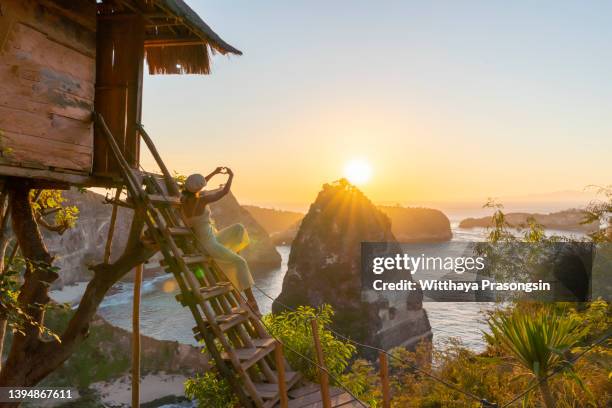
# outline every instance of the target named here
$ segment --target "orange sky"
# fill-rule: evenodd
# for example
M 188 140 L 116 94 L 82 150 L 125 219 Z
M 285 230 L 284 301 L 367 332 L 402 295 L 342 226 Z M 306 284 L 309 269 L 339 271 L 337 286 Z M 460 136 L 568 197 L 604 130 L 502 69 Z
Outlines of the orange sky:
M 356 157 L 367 159 L 373 168 L 373 179 L 361 189 L 376 202 L 483 201 L 489 196 L 506 196 L 582 189 L 589 184 L 610 185 L 612 140 L 612 81 L 608 80 L 612 67 L 612 30 L 606 18 L 612 11 L 611 5 L 582 7 L 579 3 L 553 8 L 524 3 L 508 8 L 481 2 L 476 6 L 447 3 L 443 6 L 420 2 L 390 2 L 381 8 L 374 3 L 304 2 L 285 4 L 263 1 L 256 7 L 245 1 L 229 2 L 193 1 L 189 2 L 220 35 L 245 53 L 240 57 L 215 57 L 211 76 L 158 76 L 145 78 L 143 121 L 170 167 L 182 173 L 206 172 L 221 164 L 232 167 L 236 174 L 234 191 L 242 202 L 272 205 L 308 205 L 324 183 L 341 177 L 345 163 Z

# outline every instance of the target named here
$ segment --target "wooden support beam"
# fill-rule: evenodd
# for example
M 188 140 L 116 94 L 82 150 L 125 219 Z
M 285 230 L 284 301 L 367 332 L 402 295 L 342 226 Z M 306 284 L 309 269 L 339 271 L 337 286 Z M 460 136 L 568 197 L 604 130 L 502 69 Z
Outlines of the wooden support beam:
M 145 40 L 144 44 L 145 48 L 164 47 L 180 46 L 201 45 L 206 45 L 207 43 L 201 40 Z
M 331 401 L 329 386 L 329 377 L 326 369 L 322 347 L 318 330 L 318 323 L 316 319 L 312 319 L 311 322 L 312 331 L 316 354 L 317 358 L 321 393 L 323 408 L 332 408 Z
M 381 351 L 379 355 L 380 372 L 383 400 L 382 408 L 390 408 L 391 406 L 390 388 L 389 381 L 389 376 L 388 361 L 386 353 Z
M 115 226 L 118 208 L 118 204 L 120 200 L 120 196 L 122 191 L 122 187 L 117 188 L 113 205 L 107 238 L 105 249 L 104 258 L 104 263 L 108 264 L 110 261 L 112 243 Z
M 141 263 L 135 270 L 133 300 L 132 333 L 132 403 L 131 407 L 136 408 L 140 406 L 140 354 L 141 350 L 140 337 L 140 310 L 141 288 L 143 269 L 143 265 Z
M 281 342 L 277 342 L 275 350 L 275 360 L 278 376 L 278 384 L 280 403 L 280 408 L 288 408 L 288 402 L 287 387 L 285 371 L 285 362 L 283 352 L 283 346 Z

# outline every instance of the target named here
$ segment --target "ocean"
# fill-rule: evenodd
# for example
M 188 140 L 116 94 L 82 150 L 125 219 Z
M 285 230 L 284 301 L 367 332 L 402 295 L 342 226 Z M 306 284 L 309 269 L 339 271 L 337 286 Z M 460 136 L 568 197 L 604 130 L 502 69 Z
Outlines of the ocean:
M 158 339 L 176 341 L 188 344 L 197 345 L 191 330 L 195 324 L 190 313 L 175 300 L 176 288 L 171 275 L 164 275 L 143 281 L 141 296 L 141 333 Z M 432 327 L 434 347 L 444 348 L 452 338 L 457 339 L 473 351 L 482 351 L 485 347 L 482 331 L 488 329 L 484 319 L 487 311 L 495 307 L 493 303 L 425 302 L 424 307 L 427 312 Z M 105 299 L 99 309 L 99 314 L 113 324 L 127 330 L 131 330 L 131 309 L 133 290 L 133 283 L 117 283 L 112 294 Z M 274 298 L 280 293 L 290 251 L 289 245 L 276 247 L 283 258 L 280 268 L 255 276 L 256 286 L 262 289 L 266 295 L 254 290 L 263 314 L 271 311 L 272 300 L 267 295 Z M 457 222 L 452 222 L 453 241 L 482 241 L 486 233 L 484 229 L 460 229 Z M 83 284 L 52 292 L 52 297 L 65 302 L 67 291 L 78 292 L 86 286 Z M 563 234 L 559 231 L 546 231 L 550 233 Z

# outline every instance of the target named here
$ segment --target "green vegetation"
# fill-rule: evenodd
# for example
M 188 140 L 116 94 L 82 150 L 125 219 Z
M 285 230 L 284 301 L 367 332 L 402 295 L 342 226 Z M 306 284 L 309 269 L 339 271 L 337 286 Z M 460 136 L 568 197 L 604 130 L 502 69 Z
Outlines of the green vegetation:
M 264 323 L 272 335 L 280 340 L 285 346 L 285 353 L 292 368 L 298 370 L 310 380 L 317 380 L 317 369 L 311 362 L 317 359 L 313 343 L 311 320 L 316 319 L 326 366 L 332 376 L 336 377 L 344 373 L 356 351 L 356 347 L 345 341 L 337 339 L 327 328 L 332 322 L 334 313 L 330 305 L 323 305 L 317 309 L 307 306 L 300 306 L 295 312 L 289 311 L 278 314 L 270 314 L 264 317 Z M 308 360 L 301 357 L 305 356 Z
M 216 371 L 210 371 L 201 375 L 197 375 L 193 378 L 188 379 L 185 383 L 185 395 L 189 398 L 196 401 L 198 408 L 207 408 L 211 407 L 220 408 L 234 408 L 239 401 L 232 392 L 228 382 L 224 379 L 220 378 Z

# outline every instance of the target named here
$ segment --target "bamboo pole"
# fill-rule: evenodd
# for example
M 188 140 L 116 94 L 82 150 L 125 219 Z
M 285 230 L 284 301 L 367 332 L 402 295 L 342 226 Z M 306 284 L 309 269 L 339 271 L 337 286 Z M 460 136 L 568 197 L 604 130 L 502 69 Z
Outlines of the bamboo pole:
M 117 188 L 114 201 L 109 227 L 105 249 L 104 258 L 104 263 L 108 264 L 110 260 L 112 244 L 113 236 L 116 222 L 118 207 L 118 203 L 122 190 L 122 186 Z
M 326 370 L 323 353 L 318 330 L 318 324 L 316 319 L 312 319 L 311 324 L 315 348 L 317 356 L 318 367 L 320 383 L 321 395 L 322 400 L 323 408 L 332 408 L 331 403 L 329 387 L 329 379 L 328 374 Z
M 140 326 L 139 322 L 140 312 L 141 288 L 143 265 L 141 264 L 135 268 L 134 284 L 133 303 L 132 330 L 132 402 L 132 407 L 134 408 L 139 407 L 140 385 L 140 353 L 141 349 L 140 340 Z
M 280 408 L 288 408 L 287 384 L 285 374 L 285 364 L 283 352 L 283 346 L 281 342 L 277 342 L 275 350 L 275 361 L 278 374 L 278 383 L 280 402 Z
M 382 408 L 390 408 L 391 404 L 389 378 L 388 361 L 386 353 L 381 351 L 379 355 L 380 369 L 380 375 L 382 388 L 383 402 Z

